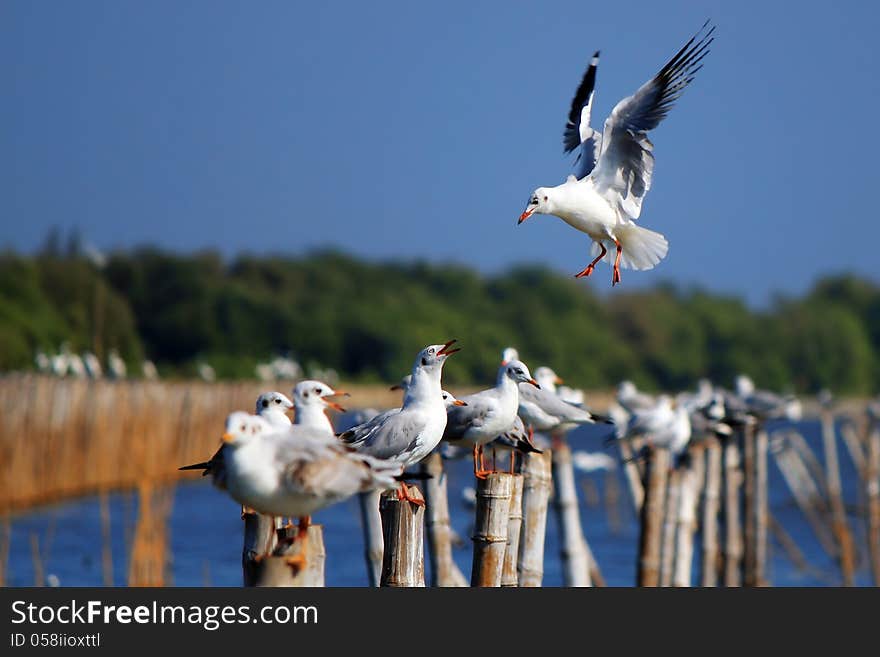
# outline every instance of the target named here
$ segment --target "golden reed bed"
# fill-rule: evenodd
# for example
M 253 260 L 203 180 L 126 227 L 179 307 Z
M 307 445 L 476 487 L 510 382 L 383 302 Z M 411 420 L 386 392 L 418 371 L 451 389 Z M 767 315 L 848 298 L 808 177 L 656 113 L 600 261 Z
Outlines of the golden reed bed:
M 157 484 L 179 478 L 178 466 L 208 458 L 217 447 L 226 415 L 234 409 L 252 410 L 258 393 L 272 388 L 290 394 L 290 383 L 269 384 L 256 382 L 214 383 L 193 382 L 97 381 L 63 379 L 16 373 L 0 380 L 0 515 L 75 496 L 108 490 Z M 399 403 L 400 396 L 383 386 L 346 386 L 351 392 L 350 407 L 389 407 Z

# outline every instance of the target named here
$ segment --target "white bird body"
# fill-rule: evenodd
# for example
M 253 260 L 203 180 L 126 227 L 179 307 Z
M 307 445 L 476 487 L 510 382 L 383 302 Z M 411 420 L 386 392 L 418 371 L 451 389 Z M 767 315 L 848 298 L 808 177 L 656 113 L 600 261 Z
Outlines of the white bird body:
M 668 244 L 664 236 L 635 224 L 641 213 L 643 199 L 651 187 L 654 164 L 653 145 L 646 134 L 657 127 L 698 70 L 712 40 L 713 27 L 697 40 L 709 22 L 650 80 L 644 84 L 632 95 L 618 102 L 606 120 L 601 134 L 589 126 L 599 53 L 595 53 L 574 96 L 564 134 L 565 153 L 579 150 L 575 174 L 556 187 L 540 187 L 535 190 L 519 220 L 520 224 L 534 213 L 555 215 L 574 228 L 590 236 L 594 260 L 575 277 L 589 276 L 600 259 L 613 264 L 612 285 L 620 281 L 619 268 L 642 270 L 651 269 L 667 255 Z
M 225 488 L 232 498 L 260 513 L 276 516 L 307 516 L 358 493 L 380 488 L 393 488 L 397 483 L 395 477 L 403 471 L 399 463 L 383 461 L 361 454 L 337 441 L 328 441 L 321 431 L 297 425 L 278 432 L 260 417 L 238 412 L 228 418 L 222 453 L 225 469 Z

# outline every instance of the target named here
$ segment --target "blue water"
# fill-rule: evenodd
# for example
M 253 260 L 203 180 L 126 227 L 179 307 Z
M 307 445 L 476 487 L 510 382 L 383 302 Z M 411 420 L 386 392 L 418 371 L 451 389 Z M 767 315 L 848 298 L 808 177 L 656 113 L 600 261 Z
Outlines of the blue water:
M 7 585 L 34 585 L 33 541 L 36 536 L 46 577 L 64 586 L 99 586 L 103 584 L 101 553 L 103 545 L 98 497 L 87 497 L 12 517 L 7 576 Z M 177 484 L 170 524 L 171 584 L 181 586 L 238 586 L 241 582 L 241 555 L 242 525 L 239 505 L 194 474 L 192 480 Z M 604 473 L 577 474 L 584 531 L 608 585 L 633 586 L 635 579 L 639 528 L 622 474 L 618 471 L 620 527 L 615 531 L 604 508 Z M 790 495 L 771 456 L 769 472 L 771 510 L 795 540 L 811 566 L 809 572 L 799 572 L 770 536 L 768 574 L 771 583 L 778 586 L 821 586 L 840 583 L 838 567 L 823 551 Z M 314 520 L 324 526 L 326 552 L 326 582 L 328 586 L 367 586 L 358 503 L 353 499 L 320 512 Z M 469 460 L 447 462 L 449 494 L 453 529 L 466 540 L 453 553 L 465 576 L 470 574 L 472 509 L 463 502 L 461 490 L 474 484 Z M 136 516 L 137 496 L 133 493 L 117 493 L 110 496 L 114 585 L 126 585 L 128 548 Z M 855 508 L 860 497 L 857 475 L 842 442 L 839 446 L 839 459 L 851 530 L 860 553 L 857 584 L 871 585 L 864 549 L 866 545 L 864 520 Z M 544 569 L 546 586 L 562 585 L 557 525 L 552 509 L 548 516 Z M 591 426 L 570 434 L 572 449 L 602 450 L 602 431 Z M 803 422 L 799 428 L 821 462 L 823 458 L 817 422 Z M 590 479 L 600 492 L 600 505 L 588 507 L 583 492 Z M 699 567 L 699 533 L 695 545 L 695 573 Z

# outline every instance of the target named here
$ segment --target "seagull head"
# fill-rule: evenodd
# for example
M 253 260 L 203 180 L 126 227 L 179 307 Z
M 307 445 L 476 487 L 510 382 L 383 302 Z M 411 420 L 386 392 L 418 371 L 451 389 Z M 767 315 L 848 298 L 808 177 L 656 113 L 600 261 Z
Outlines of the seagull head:
M 276 391 L 262 393 L 257 399 L 256 404 L 256 414 L 260 414 L 276 410 L 284 413 L 293 408 L 294 404 L 288 397 L 281 393 Z
M 230 414 L 227 418 L 225 426 L 225 431 L 222 436 L 223 443 L 230 446 L 235 447 L 246 445 L 260 435 L 268 431 L 270 427 L 268 423 L 260 417 L 242 411 L 238 411 Z
M 548 366 L 541 366 L 536 369 L 535 378 L 541 386 L 543 388 L 554 390 L 557 385 L 560 385 L 565 382 Z
M 540 385 L 532 376 L 527 366 L 522 361 L 516 360 L 512 360 L 503 366 L 503 372 L 506 377 L 512 380 L 516 383 L 528 383 L 540 389 Z
M 443 344 L 430 345 L 424 348 L 419 354 L 416 360 L 414 369 L 435 369 L 440 367 L 451 354 L 461 350 L 458 348 L 450 348 L 457 341 L 453 339 Z
M 467 406 L 467 403 L 461 400 L 456 399 L 452 394 L 442 389 L 441 393 L 444 403 L 447 408 L 454 406 Z
M 518 221 L 518 225 L 535 213 L 542 214 L 552 214 L 551 197 L 550 190 L 542 187 L 536 189 L 530 197 L 526 207 Z
M 502 365 L 506 365 L 510 361 L 519 359 L 519 355 L 517 349 L 510 347 L 506 347 L 502 353 Z
M 298 383 L 293 389 L 293 394 L 296 408 L 299 409 L 310 406 L 315 406 L 323 410 L 325 406 L 341 412 L 345 412 L 345 408 L 330 398 L 342 396 L 351 396 L 346 391 L 335 389 L 325 383 L 315 380 L 306 380 Z

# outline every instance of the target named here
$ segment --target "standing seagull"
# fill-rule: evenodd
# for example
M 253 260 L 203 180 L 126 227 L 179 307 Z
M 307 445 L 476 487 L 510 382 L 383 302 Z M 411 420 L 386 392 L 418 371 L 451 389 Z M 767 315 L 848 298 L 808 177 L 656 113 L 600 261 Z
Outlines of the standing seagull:
M 592 129 L 589 124 L 599 52 L 595 53 L 575 95 L 564 134 L 564 146 L 567 153 L 580 147 L 574 174 L 557 187 L 540 187 L 535 190 L 519 219 L 520 224 L 534 213 L 555 215 L 593 239 L 591 254 L 597 256 L 575 278 L 591 275 L 596 264 L 614 248 L 612 286 L 620 281 L 620 267 L 642 270 L 651 269 L 667 255 L 668 243 L 662 234 L 637 226 L 635 222 L 640 216 L 642 201 L 650 188 L 654 166 L 653 145 L 646 134 L 658 125 L 695 75 L 713 40 L 714 26 L 707 30 L 708 20 L 696 35 L 650 80 L 639 88 L 635 94 L 620 101 L 605 122 L 603 135 Z
M 473 448 L 474 470 L 475 477 L 481 478 L 490 473 L 483 465 L 482 458 L 483 445 L 514 429 L 520 395 L 518 384 L 522 382 L 538 387 L 527 366 L 519 360 L 511 360 L 499 368 L 494 387 L 462 398 L 466 406 L 450 406 L 447 410 L 447 422 L 442 438 L 456 446 L 467 446 Z
M 413 367 L 411 380 L 406 389 L 402 407 L 381 413 L 367 422 L 340 434 L 341 439 L 363 453 L 378 458 L 400 463 L 405 468 L 417 463 L 427 456 L 440 442 L 446 425 L 446 407 L 441 390 L 441 377 L 442 367 L 447 358 L 460 349 L 450 349 L 455 339 L 441 345 L 430 345 L 419 352 Z M 409 496 L 403 484 L 398 497 L 423 506 L 423 501 Z

